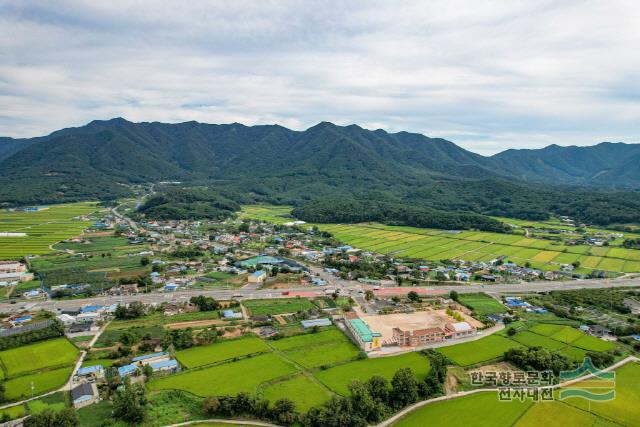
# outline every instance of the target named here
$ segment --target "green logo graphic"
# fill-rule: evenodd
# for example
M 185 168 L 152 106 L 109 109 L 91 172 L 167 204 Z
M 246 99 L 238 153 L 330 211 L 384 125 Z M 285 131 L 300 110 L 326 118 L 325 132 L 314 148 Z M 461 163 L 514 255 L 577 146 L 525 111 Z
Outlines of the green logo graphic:
M 563 400 L 571 398 L 581 398 L 591 401 L 609 401 L 615 399 L 615 372 L 604 372 L 595 367 L 589 357 L 585 357 L 581 366 L 574 370 L 570 371 L 560 371 L 560 381 L 563 382 L 574 380 L 587 375 L 592 375 L 591 377 L 562 388 L 559 394 L 559 399 Z

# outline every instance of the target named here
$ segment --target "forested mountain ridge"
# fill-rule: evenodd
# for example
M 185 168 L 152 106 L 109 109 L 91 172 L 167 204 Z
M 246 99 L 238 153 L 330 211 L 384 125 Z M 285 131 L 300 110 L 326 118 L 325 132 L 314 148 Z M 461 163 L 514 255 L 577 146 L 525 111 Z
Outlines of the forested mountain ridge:
M 188 122 L 176 124 L 156 123 L 134 123 L 118 118 L 104 121 L 94 121 L 82 127 L 63 129 L 44 137 L 21 140 L 4 139 L 7 149 L 0 152 L 0 204 L 51 203 L 91 198 L 110 199 L 128 194 L 130 184 L 165 181 L 182 181 L 184 185 L 205 187 L 223 198 L 200 195 L 203 203 L 254 202 L 286 203 L 301 207 L 310 202 L 305 212 L 316 217 L 327 210 L 323 200 L 337 208 L 336 200 L 378 201 L 385 210 L 373 215 L 388 218 L 393 206 L 411 206 L 416 209 L 402 209 L 403 219 L 432 212 L 466 212 L 536 219 L 545 218 L 551 213 L 570 215 L 598 224 L 640 222 L 640 193 L 558 188 L 538 184 L 550 177 L 554 184 L 614 183 L 616 179 L 626 182 L 639 182 L 640 170 L 629 165 L 618 171 L 615 150 L 627 149 L 623 157 L 630 161 L 637 146 L 624 144 L 604 144 L 612 151 L 602 163 L 608 178 L 597 181 L 598 153 L 572 163 L 563 153 L 563 161 L 547 160 L 554 148 L 522 151 L 512 150 L 488 158 L 466 150 L 449 141 L 408 132 L 390 133 L 380 130 L 367 130 L 355 125 L 341 127 L 325 121 L 304 131 L 293 131 L 278 125 L 246 126 L 237 123 L 221 125 Z M 561 179 L 559 171 L 576 179 Z M 152 210 L 157 213 L 166 203 L 160 203 Z
M 510 149 L 490 157 L 499 169 L 509 168 L 514 177 L 524 180 L 542 182 L 561 182 L 568 185 L 573 184 L 586 184 L 600 186 L 605 185 L 632 188 L 640 188 L 640 144 L 629 144 L 604 142 L 594 146 L 584 147 L 571 146 L 565 147 L 553 145 L 537 150 Z

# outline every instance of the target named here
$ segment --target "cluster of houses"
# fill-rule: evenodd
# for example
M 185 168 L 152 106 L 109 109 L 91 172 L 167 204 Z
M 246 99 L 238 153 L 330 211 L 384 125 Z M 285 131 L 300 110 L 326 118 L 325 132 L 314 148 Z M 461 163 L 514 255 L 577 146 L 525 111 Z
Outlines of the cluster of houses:
M 34 276 L 30 271 L 29 273 L 26 265 L 18 261 L 0 261 L 0 287 L 3 287 L 17 284 L 26 281 L 33 280 Z
M 65 310 L 60 313 L 56 317 L 65 327 L 69 333 L 75 333 L 98 330 L 98 322 L 106 320 L 114 315 L 117 308 L 117 304 L 112 304 L 108 306 L 98 305 L 87 305 L 77 310 Z
M 84 407 L 97 402 L 100 400 L 98 390 L 96 384 L 105 381 L 105 368 L 101 365 L 89 365 L 78 369 L 73 378 L 73 386 L 71 390 L 71 397 L 73 406 L 77 409 Z M 180 371 L 180 367 L 179 363 L 165 352 L 157 352 L 149 354 L 138 356 L 131 359 L 131 363 L 117 368 L 118 375 L 123 380 L 128 377 L 133 381 L 141 381 L 143 378 L 142 374 L 148 365 L 152 373 L 169 374 Z

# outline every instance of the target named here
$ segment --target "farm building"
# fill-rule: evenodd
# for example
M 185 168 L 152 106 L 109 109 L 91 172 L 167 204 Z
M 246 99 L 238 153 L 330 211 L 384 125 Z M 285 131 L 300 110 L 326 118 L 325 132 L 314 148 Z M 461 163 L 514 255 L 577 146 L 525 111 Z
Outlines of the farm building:
M 301 326 L 305 329 L 311 328 L 316 326 L 320 327 L 327 326 L 331 326 L 332 324 L 331 320 L 327 318 L 320 318 L 322 319 L 306 320 L 301 321 Z
M 242 319 L 243 317 L 242 313 L 240 312 L 234 312 L 233 310 L 229 309 L 223 311 L 223 315 L 224 319 Z
M 94 366 L 81 367 L 76 373 L 77 378 L 86 378 L 90 380 L 94 380 L 104 378 L 104 368 L 100 365 L 92 365 Z
M 141 366 L 153 363 L 165 361 L 169 360 L 169 354 L 166 352 L 157 352 L 154 353 L 138 356 L 131 359 L 132 364 L 136 365 Z
M 381 349 L 381 333 L 371 331 L 368 325 L 353 312 L 350 312 L 345 314 L 346 325 L 361 348 L 367 352 Z
M 253 273 L 248 276 L 248 282 L 251 283 L 262 283 L 266 280 L 267 276 L 266 272 L 261 270 Z
M 174 373 L 180 370 L 180 367 L 178 363 L 175 359 L 168 359 L 170 360 L 165 360 L 154 362 L 149 363 L 149 366 L 152 368 L 153 372 L 157 372 Z
M 65 326 L 69 326 L 76 322 L 76 318 L 75 317 L 68 314 L 63 313 L 55 317 Z
M 96 402 L 99 400 L 99 396 L 97 388 L 94 383 L 82 383 L 76 387 L 71 390 L 72 401 L 74 408 L 78 409 L 87 406 Z
M 118 368 L 118 372 L 119 376 L 123 379 L 128 376 L 133 374 L 137 371 L 137 367 L 132 364 L 128 364 L 130 365 L 125 365 Z

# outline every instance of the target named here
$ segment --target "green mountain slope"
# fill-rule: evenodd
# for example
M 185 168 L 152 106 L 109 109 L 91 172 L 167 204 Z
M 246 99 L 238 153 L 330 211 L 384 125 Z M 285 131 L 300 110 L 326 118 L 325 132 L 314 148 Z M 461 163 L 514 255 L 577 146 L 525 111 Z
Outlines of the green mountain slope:
M 190 122 L 175 124 L 155 123 L 134 123 L 118 118 L 91 122 L 85 126 L 57 131 L 48 136 L 26 140 L 3 139 L 6 149 L 0 155 L 0 204 L 50 203 L 90 198 L 110 199 L 128 194 L 130 184 L 163 181 L 181 181 L 190 186 L 206 186 L 227 201 L 287 203 L 299 206 L 313 202 L 305 212 L 328 212 L 321 200 L 367 200 L 379 202 L 385 208 L 378 215 L 388 218 L 393 206 L 413 206 L 415 210 L 402 209 L 403 218 L 418 214 L 426 224 L 425 216 L 441 216 L 443 211 L 470 212 L 535 219 L 545 218 L 551 212 L 569 215 L 600 224 L 640 222 L 640 193 L 552 187 L 547 183 L 573 185 L 640 185 L 639 145 L 607 144 L 586 148 L 552 146 L 542 150 L 511 150 L 492 157 L 484 157 L 463 149 L 449 141 L 406 132 L 388 133 L 382 130 L 367 130 L 354 125 L 343 127 L 324 122 L 303 131 L 293 131 L 277 125 L 247 127 L 240 124 L 215 125 Z

